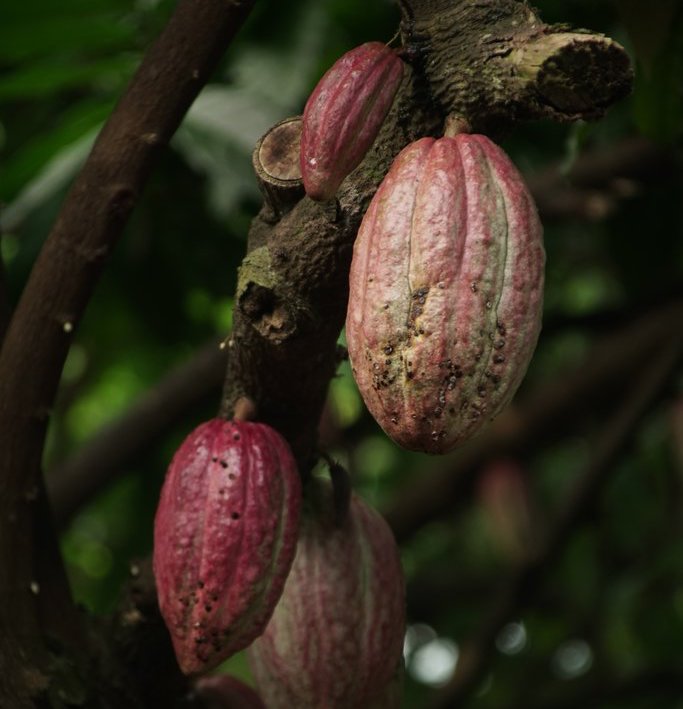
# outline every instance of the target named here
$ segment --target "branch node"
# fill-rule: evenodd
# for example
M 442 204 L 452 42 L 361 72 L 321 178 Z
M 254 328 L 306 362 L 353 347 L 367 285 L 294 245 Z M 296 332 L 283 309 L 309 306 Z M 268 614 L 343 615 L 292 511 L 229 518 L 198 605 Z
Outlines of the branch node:
M 119 221 L 125 221 L 135 204 L 137 195 L 134 189 L 127 185 L 114 185 L 111 189 L 111 193 L 108 200 L 108 210 L 112 218 Z

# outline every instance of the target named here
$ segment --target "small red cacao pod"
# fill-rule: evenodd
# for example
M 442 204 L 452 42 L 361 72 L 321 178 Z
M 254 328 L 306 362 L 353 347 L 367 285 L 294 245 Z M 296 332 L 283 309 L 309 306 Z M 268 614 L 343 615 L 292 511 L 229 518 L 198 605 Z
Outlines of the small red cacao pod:
M 281 593 L 295 554 L 301 505 L 301 485 L 294 459 L 287 443 L 276 431 L 264 424 L 213 419 L 197 427 L 180 446 L 168 469 L 155 519 L 153 564 L 160 610 L 171 636 L 179 666 L 187 674 L 210 669 L 250 643 L 265 627 Z
M 399 706 L 400 680 L 396 669 L 401 660 L 405 627 L 404 580 L 397 547 L 390 529 L 382 517 L 354 494 L 342 524 L 336 524 L 331 501 L 326 502 L 326 514 L 305 512 L 296 557 L 282 596 L 265 631 L 248 649 L 249 662 L 260 693 L 269 709 L 333 709 L 366 708 L 384 700 L 384 707 Z
M 453 137 L 419 139 L 405 148 L 397 157 L 375 195 L 363 219 L 354 248 L 346 326 L 347 345 L 353 373 L 367 407 L 390 437 L 405 448 L 433 453 L 444 453 L 473 436 L 511 400 L 525 373 L 540 331 L 544 272 L 542 232 L 534 202 L 519 172 L 501 149 L 483 135 L 460 134 Z
M 196 692 L 203 701 L 207 709 L 266 709 L 258 694 L 249 686 L 231 675 L 221 674 L 199 678 L 195 686 Z
M 306 193 L 314 200 L 326 200 L 333 197 L 344 178 L 360 163 L 375 139 L 392 104 L 403 75 L 403 63 L 393 50 L 380 42 L 368 42 L 346 53 L 330 68 L 317 85 L 307 102 L 304 110 L 301 143 L 301 170 Z

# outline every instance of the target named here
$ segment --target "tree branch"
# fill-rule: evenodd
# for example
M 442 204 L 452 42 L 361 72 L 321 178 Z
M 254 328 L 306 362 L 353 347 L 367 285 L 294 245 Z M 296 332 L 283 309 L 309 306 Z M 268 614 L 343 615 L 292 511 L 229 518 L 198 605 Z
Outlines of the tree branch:
M 632 324 L 601 342 L 586 357 L 583 363 L 570 374 L 559 375 L 551 382 L 544 381 L 524 399 L 501 414 L 483 434 L 452 455 L 439 459 L 432 470 L 425 472 L 423 464 L 419 476 L 410 476 L 410 482 L 399 491 L 385 515 L 399 543 L 410 537 L 424 524 L 446 513 L 452 514 L 454 506 L 468 499 L 468 492 L 483 462 L 492 457 L 515 451 L 524 452 L 564 432 L 564 422 L 575 423 L 575 414 L 590 405 L 594 406 L 623 390 L 623 382 L 667 341 L 672 331 L 676 332 L 683 317 L 683 303 L 678 301 L 666 307 L 651 311 Z
M 178 366 L 136 401 L 124 414 L 107 425 L 70 458 L 48 471 L 46 478 L 50 500 L 59 526 L 64 527 L 76 511 L 99 492 L 132 460 L 162 436 L 194 406 L 202 402 L 212 393 L 218 394 L 221 380 L 226 364 L 226 353 L 213 340 L 196 353 L 186 362 Z
M 675 706 L 675 700 L 680 699 L 683 682 L 683 670 L 679 667 L 650 668 L 622 677 L 607 679 L 602 678 L 597 682 L 592 682 L 563 698 L 555 701 L 546 700 L 541 703 L 535 702 L 531 705 L 525 705 L 532 709 L 575 709 L 579 706 L 583 709 L 596 709 L 625 700 L 631 702 L 636 698 L 647 698 L 652 706 Z M 567 693 L 567 688 L 563 688 L 563 693 Z
M 633 196 L 643 184 L 654 185 L 670 179 L 677 169 L 675 159 L 671 153 L 643 138 L 629 138 L 609 148 L 587 151 L 578 157 L 567 174 L 563 173 L 560 165 L 552 165 L 529 177 L 527 181 L 544 222 L 574 219 L 593 221 L 604 219 L 615 211 L 621 201 Z
M 415 60 L 416 71 L 428 86 L 435 106 L 446 113 L 455 113 L 466 118 L 475 131 L 491 132 L 513 120 L 544 118 L 559 121 L 596 118 L 602 115 L 607 107 L 629 93 L 633 77 L 628 57 L 620 45 L 602 35 L 585 32 L 568 32 L 564 26 L 545 25 L 527 3 L 516 0 L 498 0 L 494 2 L 461 2 L 450 0 L 402 0 L 402 38 Z
M 463 646 L 454 677 L 436 696 L 430 706 L 437 709 L 461 706 L 475 689 L 485 674 L 497 632 L 506 622 L 531 602 L 543 574 L 561 553 L 573 530 L 582 520 L 597 499 L 600 490 L 609 477 L 614 465 L 630 447 L 633 433 L 640 422 L 655 402 L 680 361 L 683 347 L 683 333 L 674 329 L 638 381 L 614 410 L 594 448 L 593 458 L 577 477 L 577 481 L 560 510 L 535 556 L 518 567 L 502 587 L 479 629 Z
M 60 374 L 72 337 L 111 250 L 117 240 L 155 162 L 160 148 L 165 145 L 253 6 L 256 0 L 181 0 L 157 42 L 150 48 L 127 90 L 101 132 L 81 172 L 77 178 L 38 257 L 8 329 L 0 355 L 0 430 L 4 439 L 0 455 L 0 560 L 3 570 L 0 592 L 0 657 L 6 662 L 4 674 L 12 688 L 0 687 L 0 704 L 22 707 L 35 688 L 26 683 L 26 660 L 38 652 L 45 629 L 38 620 L 37 606 L 43 606 L 44 619 L 61 638 L 75 622 L 68 609 L 51 605 L 51 580 L 37 564 L 34 550 L 45 547 L 45 541 L 33 535 L 34 505 L 26 504 L 25 498 L 36 499 L 36 486 L 41 487 L 40 465 L 46 429 Z M 27 591 L 34 583 L 44 590 L 36 596 Z

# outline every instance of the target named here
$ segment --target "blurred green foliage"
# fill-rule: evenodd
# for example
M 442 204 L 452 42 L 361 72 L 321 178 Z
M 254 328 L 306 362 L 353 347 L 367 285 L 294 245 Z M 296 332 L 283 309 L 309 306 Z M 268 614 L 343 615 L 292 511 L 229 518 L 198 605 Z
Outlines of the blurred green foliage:
M 250 163 L 252 145 L 271 123 L 301 111 L 307 95 L 325 69 L 345 50 L 370 39 L 391 40 L 399 14 L 390 0 L 302 0 L 296 4 L 262 0 L 182 125 L 150 181 L 87 312 L 66 365 L 45 459 L 46 469 L 63 460 L 208 339 L 225 337 L 229 331 L 236 270 L 243 254 L 248 224 L 261 203 Z M 596 514 L 574 534 L 566 551 L 556 561 L 533 606 L 501 632 L 488 678 L 472 702 L 473 707 L 549 706 L 572 691 L 579 694 L 628 675 L 683 665 L 683 452 L 673 446 L 671 404 L 664 400 L 647 420 L 596 506 Z M 67 189 L 101 125 L 173 7 L 169 0 L 5 0 L 0 9 L 0 242 L 11 298 L 15 303 Z M 613 309 L 628 312 L 680 289 L 683 266 L 682 171 L 666 183 L 636 182 L 616 213 L 591 221 L 576 219 L 547 225 L 546 323 L 565 318 L 568 324 L 543 335 L 524 388 L 538 387 L 578 365 L 601 332 L 585 326 L 583 317 Z M 578 126 L 520 125 L 504 144 L 522 170 L 531 175 L 552 163 L 568 166 L 586 149 L 609 149 L 625 138 L 642 134 L 663 143 L 680 162 L 683 127 L 683 8 L 676 0 L 646 3 L 629 0 L 536 1 L 544 20 L 570 23 L 609 34 L 626 45 L 636 65 L 635 92 L 598 123 Z M 410 617 L 405 707 L 423 707 L 431 689 L 449 678 L 463 638 L 473 631 L 511 565 L 492 534 L 484 508 L 475 497 L 453 514 L 425 526 L 402 548 L 410 591 L 427 579 L 436 592 L 421 616 Z M 165 467 L 181 438 L 216 407 L 197 409 L 121 475 L 113 485 L 78 514 L 63 535 L 62 544 L 77 599 L 95 612 L 112 609 L 132 559 L 150 553 L 153 513 Z M 351 470 L 358 491 L 382 509 L 415 477 L 430 476 L 433 460 L 394 447 L 367 414 L 345 364 L 330 389 L 331 419 L 340 432 L 330 451 Z M 542 517 L 551 518 L 585 460 L 611 402 L 606 401 L 551 443 L 524 453 L 531 490 Z M 599 707 L 651 708 L 654 695 L 633 693 Z M 234 673 L 248 675 L 243 656 L 228 662 Z

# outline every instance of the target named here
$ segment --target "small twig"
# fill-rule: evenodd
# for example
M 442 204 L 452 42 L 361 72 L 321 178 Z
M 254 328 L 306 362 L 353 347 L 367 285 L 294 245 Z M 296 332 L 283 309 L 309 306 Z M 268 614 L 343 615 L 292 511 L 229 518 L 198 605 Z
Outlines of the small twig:
M 599 490 L 608 478 L 616 462 L 630 446 L 633 432 L 656 400 L 680 360 L 683 341 L 683 333 L 676 331 L 644 372 L 633 389 L 628 392 L 604 428 L 595 448 L 593 457 L 578 478 L 577 482 L 557 516 L 536 556 L 515 569 L 495 599 L 489 612 L 478 630 L 463 646 L 456 672 L 450 683 L 439 692 L 430 706 L 434 709 L 461 707 L 481 681 L 486 671 L 496 635 L 505 622 L 530 603 L 543 574 L 560 554 L 572 532 L 597 498 Z
M 254 421 L 257 419 L 258 413 L 255 402 L 251 398 L 244 396 L 238 399 L 235 403 L 232 419 L 236 421 Z
M 351 482 L 347 470 L 330 456 L 323 452 L 321 456 L 325 461 L 328 467 L 332 486 L 332 496 L 335 515 L 337 524 L 342 525 L 348 514 L 352 491 Z

